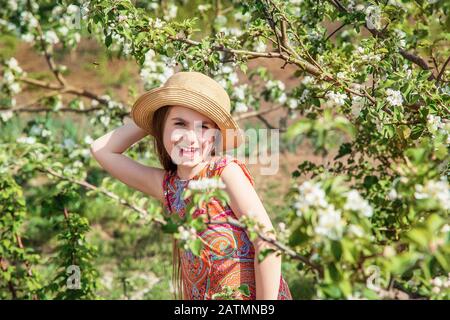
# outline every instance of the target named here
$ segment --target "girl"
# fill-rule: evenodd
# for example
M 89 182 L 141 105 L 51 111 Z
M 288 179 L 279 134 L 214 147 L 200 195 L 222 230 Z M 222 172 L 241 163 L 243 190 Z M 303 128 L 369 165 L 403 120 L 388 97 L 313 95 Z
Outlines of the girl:
M 182 299 L 212 299 L 214 294 L 222 291 L 225 285 L 235 289 L 243 284 L 247 284 L 250 291 L 250 296 L 242 295 L 235 298 L 248 299 L 292 299 L 288 286 L 281 274 L 281 257 L 271 253 L 259 264 L 257 257 L 259 252 L 270 246 L 260 239 L 251 242 L 246 231 L 226 222 L 227 217 L 238 218 L 245 213 L 265 226 L 265 231 L 274 231 L 271 221 L 254 188 L 254 181 L 244 163 L 227 154 L 220 155 L 221 151 L 237 148 L 243 141 L 239 127 L 230 115 L 230 102 L 228 94 L 215 80 L 199 72 L 178 72 L 168 79 L 163 86 L 151 90 L 141 96 L 133 105 L 131 113 L 133 120 L 94 141 L 91 146 L 91 152 L 100 165 L 113 176 L 130 186 L 160 200 L 167 214 L 177 214 L 183 217 L 185 213 L 184 209 L 190 198 L 183 200 L 181 196 L 190 181 L 220 176 L 231 201 L 224 206 L 214 198 L 208 204 L 208 214 L 196 209 L 194 216 L 209 214 L 211 220 L 225 222 L 212 225 L 197 235 L 203 239 L 204 246 L 200 256 L 193 255 L 191 251 L 179 247 L 174 239 L 174 287 L 177 293 L 182 290 Z M 124 151 L 148 134 L 154 135 L 155 147 L 163 169 L 143 165 L 123 155 Z

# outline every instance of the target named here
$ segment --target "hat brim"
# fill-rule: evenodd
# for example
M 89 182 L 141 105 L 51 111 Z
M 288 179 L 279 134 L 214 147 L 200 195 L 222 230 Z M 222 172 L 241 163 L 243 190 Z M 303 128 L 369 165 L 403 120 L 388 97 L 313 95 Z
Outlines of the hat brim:
M 131 112 L 131 116 L 136 124 L 141 128 L 150 134 L 154 135 L 152 128 L 153 115 L 156 110 L 167 105 L 180 105 L 197 111 L 207 116 L 217 124 L 221 132 L 222 138 L 221 144 L 218 149 L 224 151 L 237 148 L 243 143 L 244 137 L 241 129 L 231 115 L 227 112 L 213 100 L 199 92 L 189 89 L 173 86 L 162 86 L 148 91 L 140 96 L 133 105 Z

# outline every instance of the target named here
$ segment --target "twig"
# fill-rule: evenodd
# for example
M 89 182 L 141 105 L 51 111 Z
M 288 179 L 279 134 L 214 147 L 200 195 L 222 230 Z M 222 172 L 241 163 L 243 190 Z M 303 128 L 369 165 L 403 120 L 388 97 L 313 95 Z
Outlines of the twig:
M 86 181 L 82 180 L 77 180 L 63 175 L 58 173 L 49 167 L 44 169 L 38 169 L 39 171 L 50 174 L 56 177 L 79 185 L 83 187 L 103 194 L 118 202 L 122 205 L 131 209 L 139 213 L 144 216 L 148 216 L 149 215 L 148 211 L 131 203 L 115 194 L 109 191 L 91 184 Z M 165 221 L 156 217 L 151 217 L 152 221 L 164 225 L 168 222 Z
M 444 73 L 445 70 L 450 61 L 450 56 L 449 56 L 443 65 L 443 66 L 438 75 L 436 79 L 437 82 L 439 82 Z

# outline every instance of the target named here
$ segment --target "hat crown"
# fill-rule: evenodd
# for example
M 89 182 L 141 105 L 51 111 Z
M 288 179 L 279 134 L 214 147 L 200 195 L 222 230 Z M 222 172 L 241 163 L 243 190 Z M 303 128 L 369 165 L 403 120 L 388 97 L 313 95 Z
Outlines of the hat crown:
M 179 87 L 199 92 L 215 101 L 219 105 L 223 107 L 229 113 L 231 109 L 230 99 L 228 94 L 222 86 L 216 81 L 210 77 L 202 73 L 193 71 L 182 71 L 176 73 L 167 79 L 163 86 L 166 87 Z

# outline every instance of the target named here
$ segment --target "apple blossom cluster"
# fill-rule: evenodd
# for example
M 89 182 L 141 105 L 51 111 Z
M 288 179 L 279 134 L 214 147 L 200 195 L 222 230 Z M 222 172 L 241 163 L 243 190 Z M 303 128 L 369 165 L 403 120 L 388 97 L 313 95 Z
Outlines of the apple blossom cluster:
M 5 61 L 4 66 L 2 77 L 0 80 L 0 92 L 4 94 L 8 97 L 10 97 L 9 102 L 10 100 L 10 107 L 16 106 L 16 100 L 12 97 L 20 92 L 21 92 L 21 88 L 17 78 L 26 74 L 19 65 L 17 60 L 13 57 Z M 7 119 L 9 115 L 5 115 L 1 117 L 5 121 L 3 118 Z
M 326 103 L 324 104 L 328 107 L 335 107 L 333 106 L 339 107 L 344 105 L 345 104 L 345 100 L 348 98 L 346 94 L 330 91 L 328 92 L 327 92 L 325 96 L 327 99 Z
M 338 240 L 342 237 L 345 224 L 342 219 L 341 212 L 335 208 L 331 203 L 327 207 L 323 208 L 321 207 L 317 209 L 318 221 L 317 225 L 314 230 L 318 235 L 322 236 L 327 237 L 333 240 Z
M 450 144 L 450 122 L 446 123 L 442 122 L 442 118 L 439 116 L 429 114 L 427 117 L 427 126 L 429 131 L 432 135 L 433 138 L 435 138 L 436 133 L 442 134 L 447 136 L 446 142 L 449 146 Z
M 381 21 L 381 8 L 375 5 L 370 5 L 365 9 L 366 19 L 366 24 L 369 29 L 375 29 L 379 30 L 382 28 Z
M 386 90 L 386 99 L 388 103 L 392 106 L 401 106 L 403 103 L 403 98 L 401 92 L 397 90 L 393 90 L 389 88 L 389 89 Z
M 354 211 L 359 213 L 366 217 L 370 218 L 373 214 L 373 210 L 368 201 L 362 198 L 360 194 L 357 190 L 352 190 L 347 193 L 347 199 L 343 209 L 347 210 Z
M 150 49 L 145 55 L 145 59 L 142 67 L 140 73 L 140 77 L 144 82 L 144 86 L 147 90 L 151 88 L 159 86 L 167 80 L 171 76 L 174 74 L 174 70 L 173 65 L 174 64 L 173 60 L 161 55 L 161 62 L 156 58 L 156 54 L 154 50 Z
M 381 61 L 381 56 L 382 55 L 367 51 L 369 50 L 362 47 L 358 46 L 356 50 L 356 53 L 358 57 L 361 61 L 363 63 L 375 64 Z
M 430 283 L 432 286 L 432 291 L 434 294 L 438 294 L 442 292 L 441 291 L 450 289 L 450 272 L 446 278 L 445 276 L 437 277 L 433 278 L 430 282 Z
M 335 209 L 333 205 L 328 203 L 325 197 L 325 192 L 321 187 L 319 183 L 313 183 L 309 181 L 304 181 L 298 188 L 299 193 L 294 206 L 296 209 L 297 216 L 301 216 L 312 208 L 317 209 L 318 221 L 314 231 L 319 235 L 327 237 L 331 239 L 336 240 L 342 237 L 344 223 L 342 220 L 341 212 Z
M 193 227 L 189 227 L 189 228 L 182 226 L 180 226 L 176 229 L 178 230 L 178 234 L 174 236 L 183 242 L 183 248 L 186 250 L 190 249 L 189 248 L 189 242 L 194 240 L 198 237 L 196 229 Z
M 112 100 L 109 95 L 103 95 L 98 98 L 107 102 L 107 106 L 104 107 L 106 108 L 102 108 L 95 113 L 96 117 L 92 117 L 89 122 L 92 124 L 99 123 L 106 128 L 108 128 L 110 124 L 112 119 L 114 119 L 117 121 L 115 114 L 119 113 L 123 113 L 124 109 L 124 105 L 122 103 Z M 95 99 L 91 101 L 91 107 L 96 107 L 99 105 L 99 101 Z
M 225 184 L 223 183 L 222 179 L 212 178 L 202 178 L 204 179 L 193 180 L 189 181 L 188 188 L 194 190 L 200 190 L 217 189 L 217 188 L 221 189 L 225 188 Z
M 346 223 L 342 216 L 342 212 L 326 200 L 326 193 L 318 182 L 304 181 L 298 188 L 298 194 L 293 206 L 296 210 L 297 216 L 301 217 L 305 215 L 309 210 L 314 209 L 317 214 L 317 223 L 313 231 L 318 235 L 324 236 L 334 240 L 338 240 L 342 237 Z M 354 190 L 350 190 L 345 194 L 346 200 L 342 210 L 357 212 L 359 217 L 370 218 L 373 214 L 373 210 L 368 201 L 362 198 L 358 191 Z M 349 224 L 347 228 L 348 232 L 358 237 L 364 237 L 364 230 L 357 225 Z
M 414 195 L 417 200 L 428 199 L 433 199 L 437 201 L 443 210 L 450 210 L 450 187 L 448 182 L 445 177 L 438 181 L 432 180 L 427 181 L 425 185 L 421 185 L 419 184 L 415 185 L 415 191 Z
M 285 91 L 286 88 L 284 83 L 282 81 L 278 80 L 268 80 L 265 85 L 265 91 L 266 97 L 270 98 L 270 100 L 283 105 L 288 101 L 288 97 Z
M 248 84 L 242 84 L 234 89 L 232 93 L 232 96 L 236 98 L 235 106 L 234 111 L 239 113 L 240 112 L 244 112 L 248 111 L 248 108 L 246 103 L 245 102 L 247 94 L 248 88 Z
M 251 92 L 250 88 L 248 84 L 242 84 L 238 86 L 239 80 L 237 72 L 235 70 L 236 66 L 235 63 L 231 63 L 227 64 L 221 64 L 217 70 L 212 71 L 215 80 L 226 90 L 231 92 L 230 96 L 232 99 L 232 105 L 234 105 L 233 112 L 240 113 L 246 112 L 249 110 L 249 106 L 252 106 L 256 101 Z M 221 59 L 223 59 L 223 54 L 224 53 L 220 52 Z

